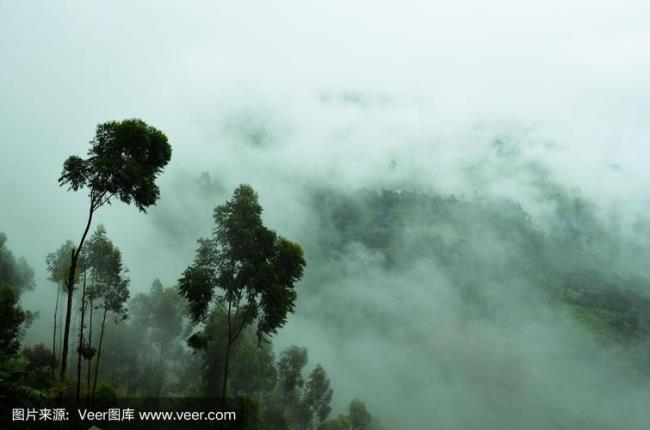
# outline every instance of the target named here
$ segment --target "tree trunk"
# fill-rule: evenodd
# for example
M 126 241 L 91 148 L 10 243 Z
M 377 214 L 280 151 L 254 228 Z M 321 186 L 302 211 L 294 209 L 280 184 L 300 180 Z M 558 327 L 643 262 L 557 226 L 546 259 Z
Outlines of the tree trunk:
M 228 304 L 227 323 L 227 341 L 225 358 L 224 363 L 223 381 L 221 401 L 223 410 L 226 410 L 226 400 L 229 372 L 229 361 L 232 345 L 243 329 L 243 324 L 240 325 L 233 335 L 233 322 L 231 321 L 233 300 L 229 300 Z M 239 307 L 239 298 L 236 304 L 236 310 L 234 314 L 234 323 L 236 323 L 240 308 Z M 219 421 L 219 430 L 223 429 L 224 421 Z
M 68 297 L 66 315 L 66 322 L 64 332 L 64 340 L 61 363 L 61 380 L 65 382 L 69 344 L 70 324 L 72 305 L 72 298 L 75 280 L 75 272 L 79 256 L 90 227 L 95 207 L 94 208 L 95 201 L 92 197 L 87 223 L 78 247 L 72 250 L 71 261 L 67 282 Z
M 227 390 L 228 379 L 229 367 L 229 361 L 231 346 L 231 342 L 229 338 L 228 340 L 226 350 L 224 365 L 223 381 L 222 392 L 222 399 L 225 401 Z
M 163 359 L 164 353 L 163 342 L 160 343 L 159 360 L 158 369 L 159 373 L 159 377 L 158 379 L 159 383 L 157 387 L 156 397 L 161 397 L 162 393 L 162 389 L 164 385 L 165 381 L 166 373 Z
M 229 360 L 232 346 L 240 334 L 245 324 L 241 323 L 233 330 L 233 324 L 236 325 L 240 309 L 240 301 L 238 299 L 235 305 L 235 312 L 233 317 L 232 310 L 232 303 L 230 300 L 228 304 L 227 323 L 227 337 L 226 354 L 224 364 L 223 384 L 222 391 L 222 398 L 225 399 L 227 392 L 227 388 L 229 368 Z M 231 322 L 231 316 L 235 320 Z
M 224 368 L 222 386 L 222 399 L 225 407 L 225 401 L 227 389 L 228 376 L 229 366 L 229 359 L 231 347 L 232 339 L 232 326 L 231 319 L 232 301 L 232 297 L 229 297 L 228 301 L 227 322 L 227 340 L 225 357 L 224 364 Z
M 154 347 L 153 344 L 153 340 L 149 343 L 148 360 L 148 366 L 147 389 L 147 396 L 152 397 L 152 391 L 153 369 L 153 351 Z
M 84 277 L 82 293 L 81 302 L 81 313 L 79 333 L 78 357 L 77 366 L 77 373 L 76 390 L 75 403 L 78 407 L 80 397 L 81 377 L 81 367 L 82 351 L 84 348 L 83 334 L 85 313 L 85 304 L 86 300 L 85 296 L 86 292 L 86 273 L 84 270 Z
M 57 349 L 59 352 L 59 357 L 63 347 L 63 332 L 65 311 L 64 313 L 62 308 L 58 313 L 57 336 Z M 62 292 L 65 287 L 65 283 L 61 287 Z M 61 299 L 60 306 L 63 306 L 63 299 Z
M 98 347 L 97 351 L 97 355 L 95 369 L 93 385 L 92 390 L 92 397 L 94 398 L 97 386 L 98 376 L 102 347 L 105 325 L 107 310 L 106 305 L 104 305 L 104 308 L 102 322 Z
M 57 292 L 55 305 L 53 330 L 52 353 L 56 361 L 56 352 L 57 348 L 56 344 L 57 324 L 57 319 L 59 304 L 60 297 L 61 283 L 57 281 Z M 54 381 L 55 373 L 55 366 L 56 365 L 52 364 L 51 377 Z
M 94 287 L 94 270 L 93 272 L 93 281 L 91 285 L 91 292 L 89 300 L 90 308 L 89 319 L 88 346 L 92 349 L 92 337 L 93 315 L 93 297 L 94 291 L 92 290 Z M 91 379 L 91 374 L 92 356 L 88 359 L 87 366 L 87 383 L 86 391 L 87 405 L 89 402 L 90 397 Z
M 66 284 L 67 294 L 68 292 L 66 311 L 66 317 L 63 338 L 63 345 L 60 376 L 62 381 L 64 381 L 67 367 L 67 359 L 69 343 L 69 336 L 70 330 L 73 294 L 74 278 L 74 270 L 76 270 L 76 263 L 75 252 L 73 249 L 72 251 L 70 271 L 73 275 L 69 275 Z

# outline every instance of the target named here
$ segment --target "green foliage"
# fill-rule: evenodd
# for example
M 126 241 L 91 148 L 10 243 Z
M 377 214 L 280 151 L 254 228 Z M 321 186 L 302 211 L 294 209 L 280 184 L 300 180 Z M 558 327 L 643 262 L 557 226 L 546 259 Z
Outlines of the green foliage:
M 650 299 L 641 293 L 641 289 L 634 281 L 614 277 L 606 273 L 598 271 L 587 271 L 570 274 L 566 279 L 561 294 L 562 301 L 568 303 L 573 314 L 578 321 L 605 341 L 619 343 L 648 338 L 650 334 Z
M 333 395 L 333 391 L 330 386 L 330 382 L 325 371 L 319 363 L 310 374 L 309 378 L 306 385 L 305 402 L 312 414 L 315 415 L 319 422 L 325 421 L 331 411 L 330 403 Z
M 59 283 L 65 282 L 68 277 L 68 272 L 70 265 L 71 255 L 75 248 L 74 243 L 68 240 L 55 251 L 47 255 L 46 259 L 47 269 L 50 274 L 49 278 L 52 282 Z
M 211 304 L 216 306 L 226 317 L 226 326 L 221 397 L 227 397 L 229 364 L 232 347 L 244 329 L 256 322 L 258 342 L 262 342 L 265 336 L 270 336 L 285 324 L 288 313 L 293 312 L 296 295 L 294 285 L 302 276 L 305 263 L 301 247 L 281 237 L 263 225 L 257 193 L 249 185 L 241 185 L 234 191 L 232 199 L 214 209 L 215 225 L 211 239 L 200 239 L 193 265 L 187 267 L 179 281 L 180 294 L 188 301 L 191 319 L 195 323 L 202 323 L 206 318 Z M 205 345 L 200 335 L 191 337 L 190 346 Z
M 92 300 L 101 299 L 102 305 L 118 319 L 126 319 L 127 313 L 125 305 L 130 295 L 128 288 L 129 280 L 126 269 L 122 261 L 121 251 L 110 240 L 104 227 L 100 224 L 88 241 L 81 256 L 82 266 L 91 272 L 92 282 L 87 294 Z
M 287 419 L 283 413 L 282 409 L 280 405 L 274 404 L 267 404 L 261 411 L 260 415 L 260 419 L 264 424 L 264 430 L 290 430 L 289 424 Z
M 134 323 L 146 337 L 146 342 L 157 345 L 158 349 L 164 349 L 180 336 L 183 328 L 183 303 L 179 296 L 177 288 L 173 287 L 165 288 L 157 278 L 152 284 L 149 293 L 140 293 L 134 297 L 131 302 L 130 307 L 134 316 Z
M 23 356 L 27 358 L 29 362 L 29 368 L 34 369 L 50 368 L 56 365 L 56 359 L 54 355 L 50 349 L 43 344 L 39 343 L 31 347 L 24 348 L 22 352 Z
M 52 377 L 52 373 L 57 364 L 57 360 L 51 350 L 41 343 L 28 348 L 24 348 L 21 355 L 25 357 L 28 363 L 25 367 L 26 377 L 26 384 L 33 388 L 44 390 L 48 389 L 53 385 Z
M 26 407 L 33 407 L 41 405 L 46 398 L 39 389 L 42 381 L 36 373 L 37 369 L 25 355 L 19 355 L 20 343 L 24 326 L 28 324 L 31 317 L 30 313 L 24 311 L 19 304 L 19 299 L 22 292 L 32 289 L 34 285 L 33 276 L 33 271 L 27 264 L 24 259 L 16 259 L 13 254 L 6 246 L 6 236 L 0 232 L 0 399 L 5 398 L 18 402 Z M 0 413 L 6 417 L 10 412 L 5 409 L 5 404 L 10 402 L 0 401 Z
M 504 308 L 503 301 L 516 301 L 557 305 L 558 301 L 580 308 L 575 313 L 584 324 L 609 338 L 644 339 L 650 334 L 648 295 L 644 292 L 647 279 L 630 276 L 630 258 L 611 258 L 622 249 L 624 241 L 616 231 L 610 231 L 598 217 L 597 208 L 581 196 L 578 190 L 567 190 L 560 186 L 541 179 L 533 184 L 542 198 L 554 210 L 544 224 L 535 224 L 529 214 L 515 201 L 476 196 L 471 199 L 425 193 L 396 188 L 391 190 L 362 190 L 348 194 L 323 189 L 312 192 L 311 208 L 317 224 L 315 241 L 306 245 L 309 253 L 321 262 L 321 273 L 311 275 L 320 285 L 305 285 L 305 292 L 323 288 L 322 282 L 337 283 L 349 274 L 332 272 L 331 267 L 339 267 L 348 250 L 359 248 L 372 253 L 380 269 L 396 277 L 409 274 L 417 264 L 433 262 L 462 298 L 463 311 L 489 318 L 501 318 L 505 312 L 517 313 L 515 308 Z M 328 322 L 345 330 L 346 313 L 340 312 L 337 301 L 334 306 L 321 308 Z M 364 305 L 364 317 L 383 330 L 387 329 L 385 315 Z
M 261 424 L 260 418 L 259 403 L 253 396 L 244 396 L 237 399 L 234 409 L 237 411 L 238 419 L 236 423 L 229 423 L 223 426 L 227 429 L 231 427 L 228 424 L 235 424 L 231 426 L 234 427 L 238 430 L 256 430 L 265 429 L 267 428 Z
M 351 430 L 351 425 L 350 420 L 347 416 L 343 415 L 339 415 L 337 418 L 328 420 L 320 424 L 317 428 L 317 430 Z
M 149 292 L 136 294 L 128 303 L 130 319 L 125 323 L 117 324 L 113 323 L 108 326 L 105 352 L 103 356 L 105 380 L 124 389 L 128 395 L 136 394 L 147 396 L 167 395 L 167 391 L 175 383 L 168 377 L 174 360 L 187 360 L 186 356 L 181 355 L 180 337 L 183 332 L 184 307 L 176 287 L 164 287 L 159 280 L 154 280 Z M 190 384 L 187 378 L 183 383 Z
M 108 320 L 106 330 L 106 338 L 101 350 L 102 372 L 101 380 L 110 383 L 119 388 L 129 395 L 134 394 L 138 387 L 147 388 L 142 383 L 142 370 L 147 360 L 148 345 L 146 341 L 146 332 L 141 325 L 137 325 L 137 314 L 131 310 L 131 318 L 124 322 L 118 323 Z
M 25 384 L 20 376 L 15 373 L 11 373 L 0 369 L 0 398 L 8 398 L 24 407 L 38 407 L 44 405 L 47 399 L 45 394 L 40 390 L 36 389 Z M 4 417 L 11 415 L 11 411 L 5 409 L 9 402 L 0 402 L 0 412 Z
M 270 406 L 278 408 L 284 412 L 286 422 L 290 428 L 311 429 L 316 424 L 324 422 L 331 411 L 330 403 L 333 395 L 329 379 L 323 367 L 319 364 L 310 372 L 306 382 L 303 375 L 308 361 L 308 352 L 306 348 L 292 346 L 282 350 L 277 364 L 278 372 L 278 384 L 275 394 L 275 403 Z
M 254 331 L 249 328 L 244 330 L 238 340 L 232 347 L 231 353 L 229 387 L 233 396 L 263 396 L 270 392 L 276 384 L 277 374 L 274 364 L 274 355 L 269 343 L 258 344 Z M 203 362 L 203 389 L 205 394 L 212 396 L 219 396 L 223 380 L 224 352 L 227 342 L 227 315 L 218 308 L 210 317 L 201 338 L 205 341 L 204 350 L 200 352 Z
M 233 394 L 237 396 L 246 395 L 264 396 L 270 392 L 276 384 L 277 374 L 274 364 L 275 357 L 272 350 L 270 343 L 258 344 L 255 338 L 255 334 L 249 329 L 246 337 L 242 336 L 235 345 L 233 365 L 231 373 L 232 377 L 230 387 Z
M 93 399 L 93 407 L 97 409 L 107 409 L 113 407 L 117 404 L 117 395 L 114 388 L 110 385 L 104 384 L 100 384 L 96 390 L 95 395 Z
M 367 430 L 372 422 L 372 418 L 367 410 L 364 402 L 358 399 L 354 399 L 350 404 L 348 409 L 348 413 L 350 421 L 351 426 L 351 430 Z
M 66 185 L 74 191 L 88 187 L 91 199 L 91 205 L 96 208 L 107 202 L 114 196 L 126 204 L 133 202 L 142 212 L 159 199 L 159 189 L 155 182 L 156 177 L 160 174 L 171 158 L 171 148 L 164 133 L 138 119 L 128 119 L 121 121 L 111 121 L 97 125 L 95 138 L 91 142 L 87 160 L 77 156 L 71 156 L 65 161 L 63 171 L 59 180 L 60 185 Z
M 15 289 L 5 284 L 0 284 L 0 364 L 4 362 L 16 354 L 20 346 L 21 326 L 25 319 L 25 313 L 21 308 L 18 303 L 17 293 Z
M 0 232 L 0 285 L 5 285 L 11 287 L 19 297 L 25 291 L 31 290 L 35 287 L 34 278 L 34 271 L 23 258 L 16 259 L 12 252 L 6 247 L 7 237 L 4 233 Z
M 467 264 L 479 265 L 475 270 L 483 270 L 483 262 L 479 260 L 477 243 L 495 240 L 491 235 L 497 235 L 500 241 L 511 244 L 518 252 L 512 252 L 513 267 L 528 277 L 537 277 L 546 260 L 543 234 L 535 229 L 528 214 L 515 202 L 504 200 L 490 201 L 486 200 L 464 201 L 452 196 L 444 197 L 399 189 L 378 191 L 362 190 L 349 195 L 320 189 L 312 194 L 312 206 L 318 225 L 317 249 L 318 255 L 328 259 L 339 257 L 342 250 L 352 244 L 360 244 L 382 256 L 387 267 L 394 271 L 402 270 L 423 259 L 434 259 L 448 270 L 459 284 L 467 283 Z
M 215 225 L 213 238 L 200 240 L 194 263 L 185 270 L 179 282 L 181 294 L 189 301 L 192 320 L 199 322 L 205 320 L 210 302 L 214 299 L 219 304 L 241 307 L 238 314 L 241 318 L 239 327 L 243 327 L 257 320 L 258 336 L 274 334 L 286 321 L 286 315 L 293 310 L 296 294 L 293 286 L 302 276 L 305 263 L 300 246 L 276 235 L 262 224 L 261 215 L 262 209 L 258 202 L 258 196 L 249 185 L 241 185 L 234 193 L 232 199 L 214 210 Z M 215 289 L 222 290 L 221 294 L 215 294 Z
M 12 402 L 0 401 L 0 412 L 3 416 L 12 413 L 6 409 L 12 404 L 24 407 L 43 407 L 47 401 L 47 392 L 53 385 L 51 377 L 53 364 L 55 359 L 51 352 L 41 344 L 34 347 L 24 349 L 21 354 L 15 354 L 9 359 L 0 361 L 0 399 L 10 399 Z
M 164 288 L 160 281 L 156 279 L 153 283 L 150 292 L 150 307 L 152 323 L 152 339 L 157 346 L 164 352 L 174 340 L 178 338 L 181 334 L 183 326 L 183 318 L 182 309 L 183 303 L 178 293 L 178 289 L 173 287 L 168 288 Z
M 186 268 L 181 279 L 179 281 L 181 295 L 187 300 L 191 318 L 196 322 L 205 320 L 208 314 L 209 307 L 214 295 L 214 280 L 210 269 L 203 264 L 209 264 L 207 261 L 200 266 L 197 265 Z M 197 251 L 197 257 L 202 254 L 210 252 L 209 245 L 202 240 L 199 240 L 199 247 Z
M 78 262 L 95 212 L 105 204 L 109 204 L 114 197 L 129 205 L 132 201 L 140 211 L 146 212 L 146 208 L 156 203 L 160 193 L 155 181 L 171 158 L 171 147 L 163 133 L 138 119 L 130 119 L 119 122 L 113 121 L 97 125 L 95 138 L 91 142 L 87 160 L 77 156 L 70 156 L 64 163 L 62 174 L 59 178 L 59 184 L 75 191 L 87 187 L 90 203 L 87 222 L 79 243 L 71 257 L 68 278 L 65 283 L 68 294 L 61 365 L 61 379 L 65 379 L 68 359 L 72 296 Z M 117 307 L 124 297 L 119 296 L 113 304 Z
M 88 241 L 81 256 L 81 262 L 83 267 L 93 271 L 93 280 L 104 281 L 110 277 L 111 255 L 116 249 L 108 237 L 107 232 L 102 224 L 98 225 Z
M 283 390 L 287 393 L 297 388 L 302 388 L 304 384 L 304 380 L 302 374 L 304 368 L 308 361 L 308 354 L 307 349 L 302 347 L 293 346 L 284 350 L 280 355 L 278 366 L 280 381 Z

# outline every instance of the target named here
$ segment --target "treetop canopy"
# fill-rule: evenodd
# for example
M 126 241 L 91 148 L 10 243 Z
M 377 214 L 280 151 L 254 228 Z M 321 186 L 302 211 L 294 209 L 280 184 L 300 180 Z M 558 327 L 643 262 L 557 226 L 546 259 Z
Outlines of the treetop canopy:
M 59 182 L 61 186 L 65 185 L 75 191 L 88 186 L 93 208 L 97 208 L 115 196 L 128 205 L 132 202 L 142 211 L 146 213 L 146 208 L 156 202 L 159 197 L 159 189 L 154 181 L 171 159 L 171 147 L 165 134 L 139 119 L 129 119 L 121 121 L 110 121 L 98 125 L 86 159 L 76 156 L 71 156 L 64 162 L 64 166 Z

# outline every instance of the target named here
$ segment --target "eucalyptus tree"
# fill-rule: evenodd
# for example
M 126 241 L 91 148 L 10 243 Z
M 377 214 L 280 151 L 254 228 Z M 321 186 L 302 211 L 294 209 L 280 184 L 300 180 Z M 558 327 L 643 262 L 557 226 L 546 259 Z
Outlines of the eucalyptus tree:
M 95 354 L 90 344 L 86 342 L 84 335 L 85 320 L 87 301 L 86 295 L 87 287 L 87 268 L 84 264 L 83 271 L 83 283 L 82 294 L 80 300 L 80 312 L 79 333 L 79 337 L 77 351 L 78 354 L 77 361 L 76 396 L 75 397 L 77 405 L 80 397 L 81 377 L 81 369 L 82 357 L 89 360 Z
M 157 278 L 153 283 L 150 292 L 152 319 L 152 341 L 158 347 L 159 363 L 162 365 L 167 352 L 173 343 L 181 334 L 183 330 L 183 302 L 176 287 L 169 287 L 165 288 Z
M 308 362 L 308 352 L 305 347 L 291 346 L 281 352 L 278 362 L 278 368 L 281 388 L 285 396 L 295 390 L 303 387 L 305 383 L 303 376 L 303 370 Z
M 302 394 L 305 384 L 305 380 L 303 376 L 304 369 L 308 362 L 308 352 L 305 347 L 292 346 L 283 350 L 280 354 L 277 365 L 278 371 L 278 395 L 280 410 L 289 424 L 293 427 L 306 428 L 310 427 L 313 419 L 313 413 Z
M 333 394 L 330 381 L 324 368 L 318 363 L 305 380 L 304 370 L 308 362 L 308 351 L 305 347 L 292 346 L 283 350 L 280 354 L 277 365 L 278 373 L 278 388 L 276 392 L 282 414 L 293 427 L 308 429 L 313 428 L 314 420 L 319 425 L 325 421 L 331 412 L 330 404 Z
M 97 384 L 105 330 L 107 314 L 110 312 L 115 320 L 118 321 L 126 319 L 128 315 L 126 307 L 126 303 L 129 298 L 129 291 L 128 289 L 129 279 L 127 275 L 128 271 L 123 264 L 121 251 L 113 245 L 111 241 L 107 239 L 105 244 L 101 245 L 105 250 L 99 263 L 95 290 L 93 294 L 101 300 L 100 308 L 102 311 L 101 325 L 96 358 L 91 398 L 95 395 L 97 388 Z
M 317 420 L 319 424 L 325 421 L 329 415 L 331 411 L 330 403 L 333 396 L 333 391 L 330 385 L 330 381 L 324 369 L 319 363 L 310 374 L 305 387 L 304 399 L 304 403 L 311 413 Z
M 229 374 L 229 394 L 236 397 L 254 397 L 260 399 L 270 396 L 277 383 L 277 371 L 275 365 L 275 359 L 270 342 L 258 343 L 254 327 L 250 326 L 244 329 L 231 351 L 231 356 Z M 223 353 L 225 349 L 227 340 L 227 327 L 226 314 L 217 309 L 208 318 L 204 331 L 204 336 L 210 339 L 201 355 L 203 369 L 200 383 L 202 395 L 219 396 L 222 386 L 224 358 Z
M 152 284 L 149 293 L 138 293 L 131 302 L 130 307 L 133 325 L 137 326 L 140 336 L 139 349 L 139 356 L 143 357 L 146 362 L 143 371 L 142 387 L 150 397 L 158 397 L 165 386 L 167 354 L 171 351 L 175 341 L 179 339 L 184 329 L 184 301 L 179 295 L 176 287 L 164 287 L 158 278 Z
M 111 306 L 111 295 L 122 288 L 123 274 L 126 270 L 122 267 L 121 254 L 108 237 L 104 225 L 99 225 L 86 244 L 80 260 L 83 271 L 83 286 L 81 298 L 81 313 L 80 317 L 76 396 L 78 400 L 80 394 L 81 376 L 81 358 L 85 359 L 87 363 L 86 370 L 86 388 L 87 398 L 91 399 L 91 383 L 92 361 L 99 352 L 103 338 L 106 314 Z M 104 297 L 103 303 L 96 307 L 103 308 L 104 312 L 101 329 L 100 344 L 97 349 L 93 345 L 93 333 L 95 302 Z M 128 297 L 128 291 L 124 286 L 125 294 L 119 306 L 122 307 L 123 303 Z M 88 314 L 87 335 L 83 335 L 86 327 L 86 314 Z M 96 362 L 96 370 L 99 362 Z
M 101 207 L 117 199 L 127 204 L 133 203 L 140 211 L 146 212 L 146 208 L 156 203 L 160 193 L 155 181 L 171 158 L 171 147 L 164 133 L 138 119 L 129 119 L 121 121 L 110 121 L 98 125 L 86 158 L 71 156 L 64 162 L 62 174 L 59 179 L 59 184 L 75 191 L 86 188 L 88 192 L 89 202 L 87 221 L 78 245 L 71 253 L 69 269 L 66 284 L 68 295 L 61 364 L 61 378 L 64 379 L 67 366 L 72 300 L 77 264 L 94 215 Z
M 364 402 L 358 399 L 355 399 L 350 402 L 348 409 L 348 413 L 350 421 L 351 426 L 351 430 L 367 430 L 370 426 L 372 422 L 372 417 L 368 411 Z
M 105 280 L 108 275 L 108 268 L 112 253 L 114 249 L 112 242 L 108 239 L 106 230 L 104 226 L 100 224 L 91 236 L 86 245 L 82 254 L 82 260 L 85 270 L 85 274 L 90 273 L 90 285 L 87 287 L 82 295 L 82 310 L 86 307 L 86 301 L 89 310 L 88 314 L 88 332 L 87 347 L 84 348 L 84 357 L 87 361 L 86 392 L 90 394 L 91 369 L 92 359 L 98 351 L 92 347 L 93 343 L 93 333 L 95 302 L 107 288 Z M 81 317 L 83 328 L 84 316 L 83 311 Z
M 46 259 L 47 269 L 50 274 L 48 279 L 56 284 L 57 289 L 53 321 L 52 352 L 55 357 L 57 352 L 57 334 L 60 329 L 58 322 L 59 320 L 59 313 L 60 295 L 67 278 L 67 272 L 69 269 L 69 257 L 74 249 L 74 243 L 68 240 L 55 251 L 47 255 Z M 55 366 L 52 366 L 52 376 L 54 376 Z
M 202 324 L 210 313 L 210 308 L 216 306 L 226 316 L 226 335 L 221 396 L 225 399 L 227 392 L 230 354 L 234 343 L 245 328 L 255 323 L 259 342 L 272 335 L 285 324 L 288 313 L 293 312 L 296 297 L 295 284 L 302 276 L 305 263 L 301 247 L 264 226 L 261 218 L 262 208 L 258 201 L 258 194 L 248 185 L 240 185 L 228 202 L 215 208 L 213 217 L 215 224 L 212 237 L 198 240 L 199 244 L 193 264 L 185 269 L 179 281 L 180 294 L 188 300 L 191 318 L 195 324 Z M 198 332 L 189 339 L 190 346 L 205 347 L 207 339 Z
M 346 415 L 340 414 L 337 418 L 328 420 L 321 423 L 317 428 L 317 430 L 361 430 L 380 429 L 381 427 L 379 423 L 374 419 L 368 411 L 364 402 L 358 399 L 354 399 L 348 406 L 348 414 Z
M 129 337 L 133 346 L 128 350 L 132 350 L 132 358 L 128 364 L 128 369 L 126 378 L 127 392 L 134 393 L 137 391 L 143 391 L 148 398 L 151 390 L 152 369 L 154 352 L 153 339 L 154 314 L 151 297 L 151 291 L 136 294 L 128 303 L 129 311 Z

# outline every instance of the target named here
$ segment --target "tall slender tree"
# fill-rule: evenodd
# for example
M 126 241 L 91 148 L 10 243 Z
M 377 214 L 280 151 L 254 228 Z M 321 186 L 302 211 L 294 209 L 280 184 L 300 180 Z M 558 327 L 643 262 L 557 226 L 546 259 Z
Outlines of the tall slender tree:
M 69 267 L 69 257 L 74 248 L 74 243 L 68 240 L 60 247 L 55 251 L 47 255 L 46 260 L 47 268 L 50 275 L 48 279 L 56 284 L 57 289 L 53 321 L 52 348 L 52 353 L 56 358 L 57 350 L 57 335 L 61 328 L 58 323 L 59 317 L 60 294 L 63 289 Z M 52 366 L 52 377 L 53 379 L 56 366 Z
M 82 357 L 87 358 L 90 353 L 90 347 L 84 337 L 85 318 L 87 303 L 86 290 L 87 292 L 87 268 L 84 266 L 83 275 L 83 285 L 80 303 L 79 337 L 77 349 L 78 356 L 77 361 L 77 374 L 76 383 L 75 400 L 77 406 L 80 398 L 81 378 Z
M 354 399 L 354 400 L 350 402 L 348 409 L 348 413 L 350 420 L 351 430 L 367 430 L 372 422 L 372 417 L 368 411 L 364 402 L 358 399 Z
M 188 300 L 192 320 L 198 324 L 204 322 L 212 305 L 217 306 L 225 315 L 227 325 L 221 396 L 225 398 L 227 394 L 229 363 L 232 347 L 244 328 L 256 322 L 259 342 L 273 334 L 285 324 L 288 313 L 293 312 L 296 295 L 294 285 L 302 276 L 305 263 L 302 250 L 300 246 L 281 237 L 263 225 L 261 217 L 262 209 L 258 201 L 258 194 L 248 185 L 241 185 L 235 191 L 231 199 L 213 210 L 215 225 L 212 237 L 208 239 L 200 239 L 194 263 L 184 271 L 179 281 L 180 294 Z M 206 347 L 206 338 L 198 332 L 189 339 L 190 344 L 196 347 Z
M 94 397 L 96 392 L 106 323 L 107 314 L 110 312 L 115 320 L 123 320 L 127 318 L 127 311 L 125 305 L 129 297 L 129 292 L 128 288 L 129 280 L 126 269 L 123 264 L 120 250 L 111 243 L 107 238 L 105 242 L 99 244 L 98 249 L 105 249 L 102 253 L 96 257 L 98 261 L 94 296 L 101 301 L 100 309 L 102 310 L 102 317 L 95 364 L 94 374 L 90 398 Z
M 157 381 L 151 394 L 159 397 L 166 378 L 166 373 L 165 358 L 169 351 L 174 341 L 181 335 L 183 328 L 183 320 L 182 309 L 183 301 L 175 287 L 164 288 L 161 282 L 156 279 L 153 283 L 150 293 L 151 301 L 152 323 L 152 340 L 158 350 L 158 364 L 157 362 L 158 376 Z
M 316 418 L 319 424 L 325 421 L 329 415 L 331 411 L 330 403 L 333 396 L 333 391 L 330 386 L 330 381 L 323 367 L 319 363 L 310 374 L 305 389 L 304 398 L 304 402 L 307 407 Z
M 107 236 L 106 229 L 100 224 L 90 238 L 84 250 L 82 260 L 90 275 L 90 284 L 86 289 L 84 297 L 87 301 L 88 313 L 88 337 L 84 357 L 87 361 L 86 372 L 86 387 L 87 399 L 90 400 L 91 386 L 91 377 L 92 359 L 95 355 L 96 351 L 93 347 L 93 332 L 95 301 L 103 290 L 103 284 L 101 281 L 105 276 L 109 260 L 113 251 L 113 246 Z M 84 320 L 82 311 L 82 321 Z
M 300 391 L 304 386 L 303 370 L 308 362 L 308 352 L 305 347 L 292 346 L 282 351 L 278 360 L 279 387 L 281 398 L 281 413 L 287 418 L 288 422 L 298 425 L 296 426 L 305 427 L 312 422 L 312 414 L 310 409 L 301 400 Z
M 171 351 L 175 341 L 181 336 L 184 327 L 183 320 L 184 301 L 179 295 L 176 287 L 165 288 L 157 278 L 152 284 L 149 292 L 136 294 L 129 306 L 136 320 L 132 320 L 139 328 L 141 338 L 139 355 L 144 356 L 146 363 L 142 376 L 143 380 L 141 386 L 148 397 L 160 397 L 161 393 L 165 386 L 166 374 L 166 356 Z
M 295 390 L 304 386 L 303 370 L 308 362 L 308 352 L 305 347 L 292 346 L 284 350 L 283 350 L 278 361 L 278 368 L 280 379 L 280 384 L 286 400 L 287 394 Z
M 134 203 L 140 211 L 146 212 L 146 208 L 156 203 L 160 194 L 155 181 L 171 158 L 171 148 L 165 135 L 160 131 L 138 119 L 129 119 L 122 121 L 114 121 L 98 124 L 94 139 L 90 142 L 91 146 L 85 159 L 78 156 L 72 156 L 65 160 L 59 184 L 75 191 L 87 187 L 89 200 L 87 221 L 78 245 L 71 253 L 68 277 L 65 284 L 68 294 L 61 363 L 61 379 L 65 380 L 68 354 L 73 292 L 78 261 L 95 213 L 98 209 L 116 199 L 128 204 Z

